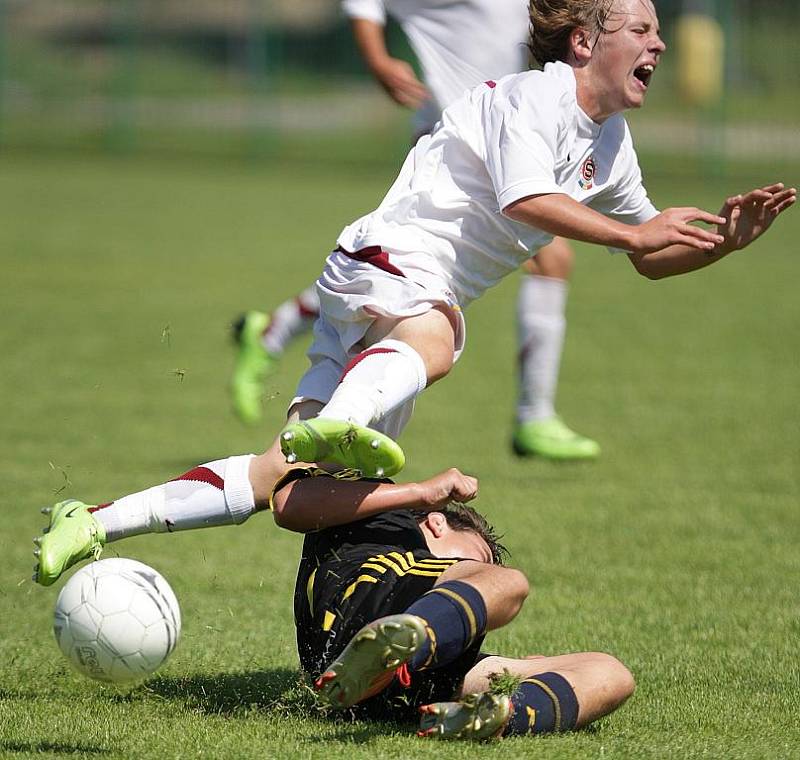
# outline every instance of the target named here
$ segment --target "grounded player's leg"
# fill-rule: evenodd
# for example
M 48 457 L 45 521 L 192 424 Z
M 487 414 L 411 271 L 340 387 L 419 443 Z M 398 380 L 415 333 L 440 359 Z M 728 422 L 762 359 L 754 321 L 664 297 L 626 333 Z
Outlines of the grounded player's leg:
M 513 715 L 504 733 L 534 733 L 583 727 L 620 707 L 631 695 L 635 688 L 635 682 L 629 670 L 615 657 L 601 652 L 588 652 L 546 657 L 516 659 L 493 656 L 483 659 L 470 670 L 465 679 L 460 696 L 488 691 L 491 686 L 492 676 L 507 671 L 523 680 L 511 696 Z M 538 722 L 530 720 L 535 716 L 528 710 L 529 706 L 535 712 Z
M 519 390 L 513 444 L 515 452 L 521 455 L 536 455 L 554 459 L 593 459 L 599 454 L 599 444 L 576 433 L 566 426 L 556 413 L 555 400 L 566 326 L 565 312 L 569 277 L 572 269 L 573 253 L 570 243 L 557 237 L 551 244 L 541 249 L 534 258 L 525 263 L 518 295 L 517 309 Z
M 98 557 L 104 543 L 143 533 L 168 532 L 242 523 L 256 510 L 255 497 L 249 478 L 251 454 L 215 461 L 196 467 L 173 480 L 101 505 L 89 505 L 74 501 L 60 502 L 50 512 L 50 522 L 42 537 L 35 540 L 39 547 L 37 553 L 39 562 L 34 577 L 41 585 L 50 585 L 68 568 L 76 562 L 91 556 Z
M 278 306 L 270 315 L 257 311 L 250 311 L 240 317 L 233 325 L 234 338 L 238 347 L 231 387 L 234 410 L 243 422 L 252 424 L 260 421 L 262 414 L 262 399 L 264 392 L 264 380 L 274 370 L 283 353 L 292 341 L 310 331 L 319 313 L 319 299 L 314 285 Z
M 403 667 L 411 672 L 441 668 L 456 660 L 489 630 L 508 623 L 518 612 L 527 593 L 527 581 L 518 571 L 477 562 L 457 562 L 443 573 L 433 588 L 408 607 L 404 613 L 376 620 L 363 628 L 315 683 L 323 699 L 335 707 L 348 707 L 378 693 L 392 681 L 396 673 L 403 679 Z

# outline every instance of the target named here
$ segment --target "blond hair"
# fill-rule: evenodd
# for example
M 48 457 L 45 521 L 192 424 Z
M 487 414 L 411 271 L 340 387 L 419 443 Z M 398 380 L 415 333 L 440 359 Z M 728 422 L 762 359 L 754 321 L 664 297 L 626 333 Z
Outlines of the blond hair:
M 566 61 L 569 51 L 569 36 L 575 28 L 584 28 L 593 37 L 607 31 L 606 25 L 614 4 L 614 0 L 529 0 L 530 37 L 528 45 L 534 63 L 542 66 L 546 63 L 556 61 Z

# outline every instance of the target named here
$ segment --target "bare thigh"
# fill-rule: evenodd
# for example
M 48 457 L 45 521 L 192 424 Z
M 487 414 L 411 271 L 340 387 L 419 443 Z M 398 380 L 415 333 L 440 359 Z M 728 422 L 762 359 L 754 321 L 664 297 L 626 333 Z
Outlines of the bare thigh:
M 613 656 L 598 652 L 586 652 L 552 656 L 538 656 L 521 659 L 493 656 L 486 658 L 473 667 L 466 676 L 461 694 L 481 692 L 488 690 L 490 683 L 490 676 L 505 670 L 524 678 L 547 672 L 555 672 L 567 680 L 575 692 L 579 706 L 577 727 L 584 726 L 616 709 L 632 694 L 635 687 L 633 677 L 625 666 Z

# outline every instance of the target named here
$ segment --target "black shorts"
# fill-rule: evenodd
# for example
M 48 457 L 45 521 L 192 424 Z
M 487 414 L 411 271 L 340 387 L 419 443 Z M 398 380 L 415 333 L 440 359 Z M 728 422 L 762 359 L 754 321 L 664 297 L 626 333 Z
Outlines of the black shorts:
M 372 547 L 376 550 L 369 556 L 353 560 L 335 559 L 324 562 L 305 578 L 299 578 L 295 601 L 298 651 L 303 669 L 313 678 L 321 674 L 363 626 L 381 617 L 404 612 L 425 593 L 431 590 L 441 574 L 459 560 L 436 558 L 426 550 L 404 551 L 395 547 Z M 480 639 L 455 661 L 441 668 L 411 673 L 411 686 L 404 688 L 396 680 L 380 694 L 358 705 L 355 713 L 372 718 L 415 718 L 418 705 L 453 699 L 466 674 L 479 659 Z

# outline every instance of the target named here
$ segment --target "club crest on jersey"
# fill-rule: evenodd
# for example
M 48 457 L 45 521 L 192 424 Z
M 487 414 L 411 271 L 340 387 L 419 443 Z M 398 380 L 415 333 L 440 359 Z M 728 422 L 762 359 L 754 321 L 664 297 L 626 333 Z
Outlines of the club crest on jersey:
M 580 168 L 578 183 L 583 190 L 590 190 L 594 184 L 594 178 L 596 170 L 596 164 L 592 155 L 590 155 L 583 163 Z

